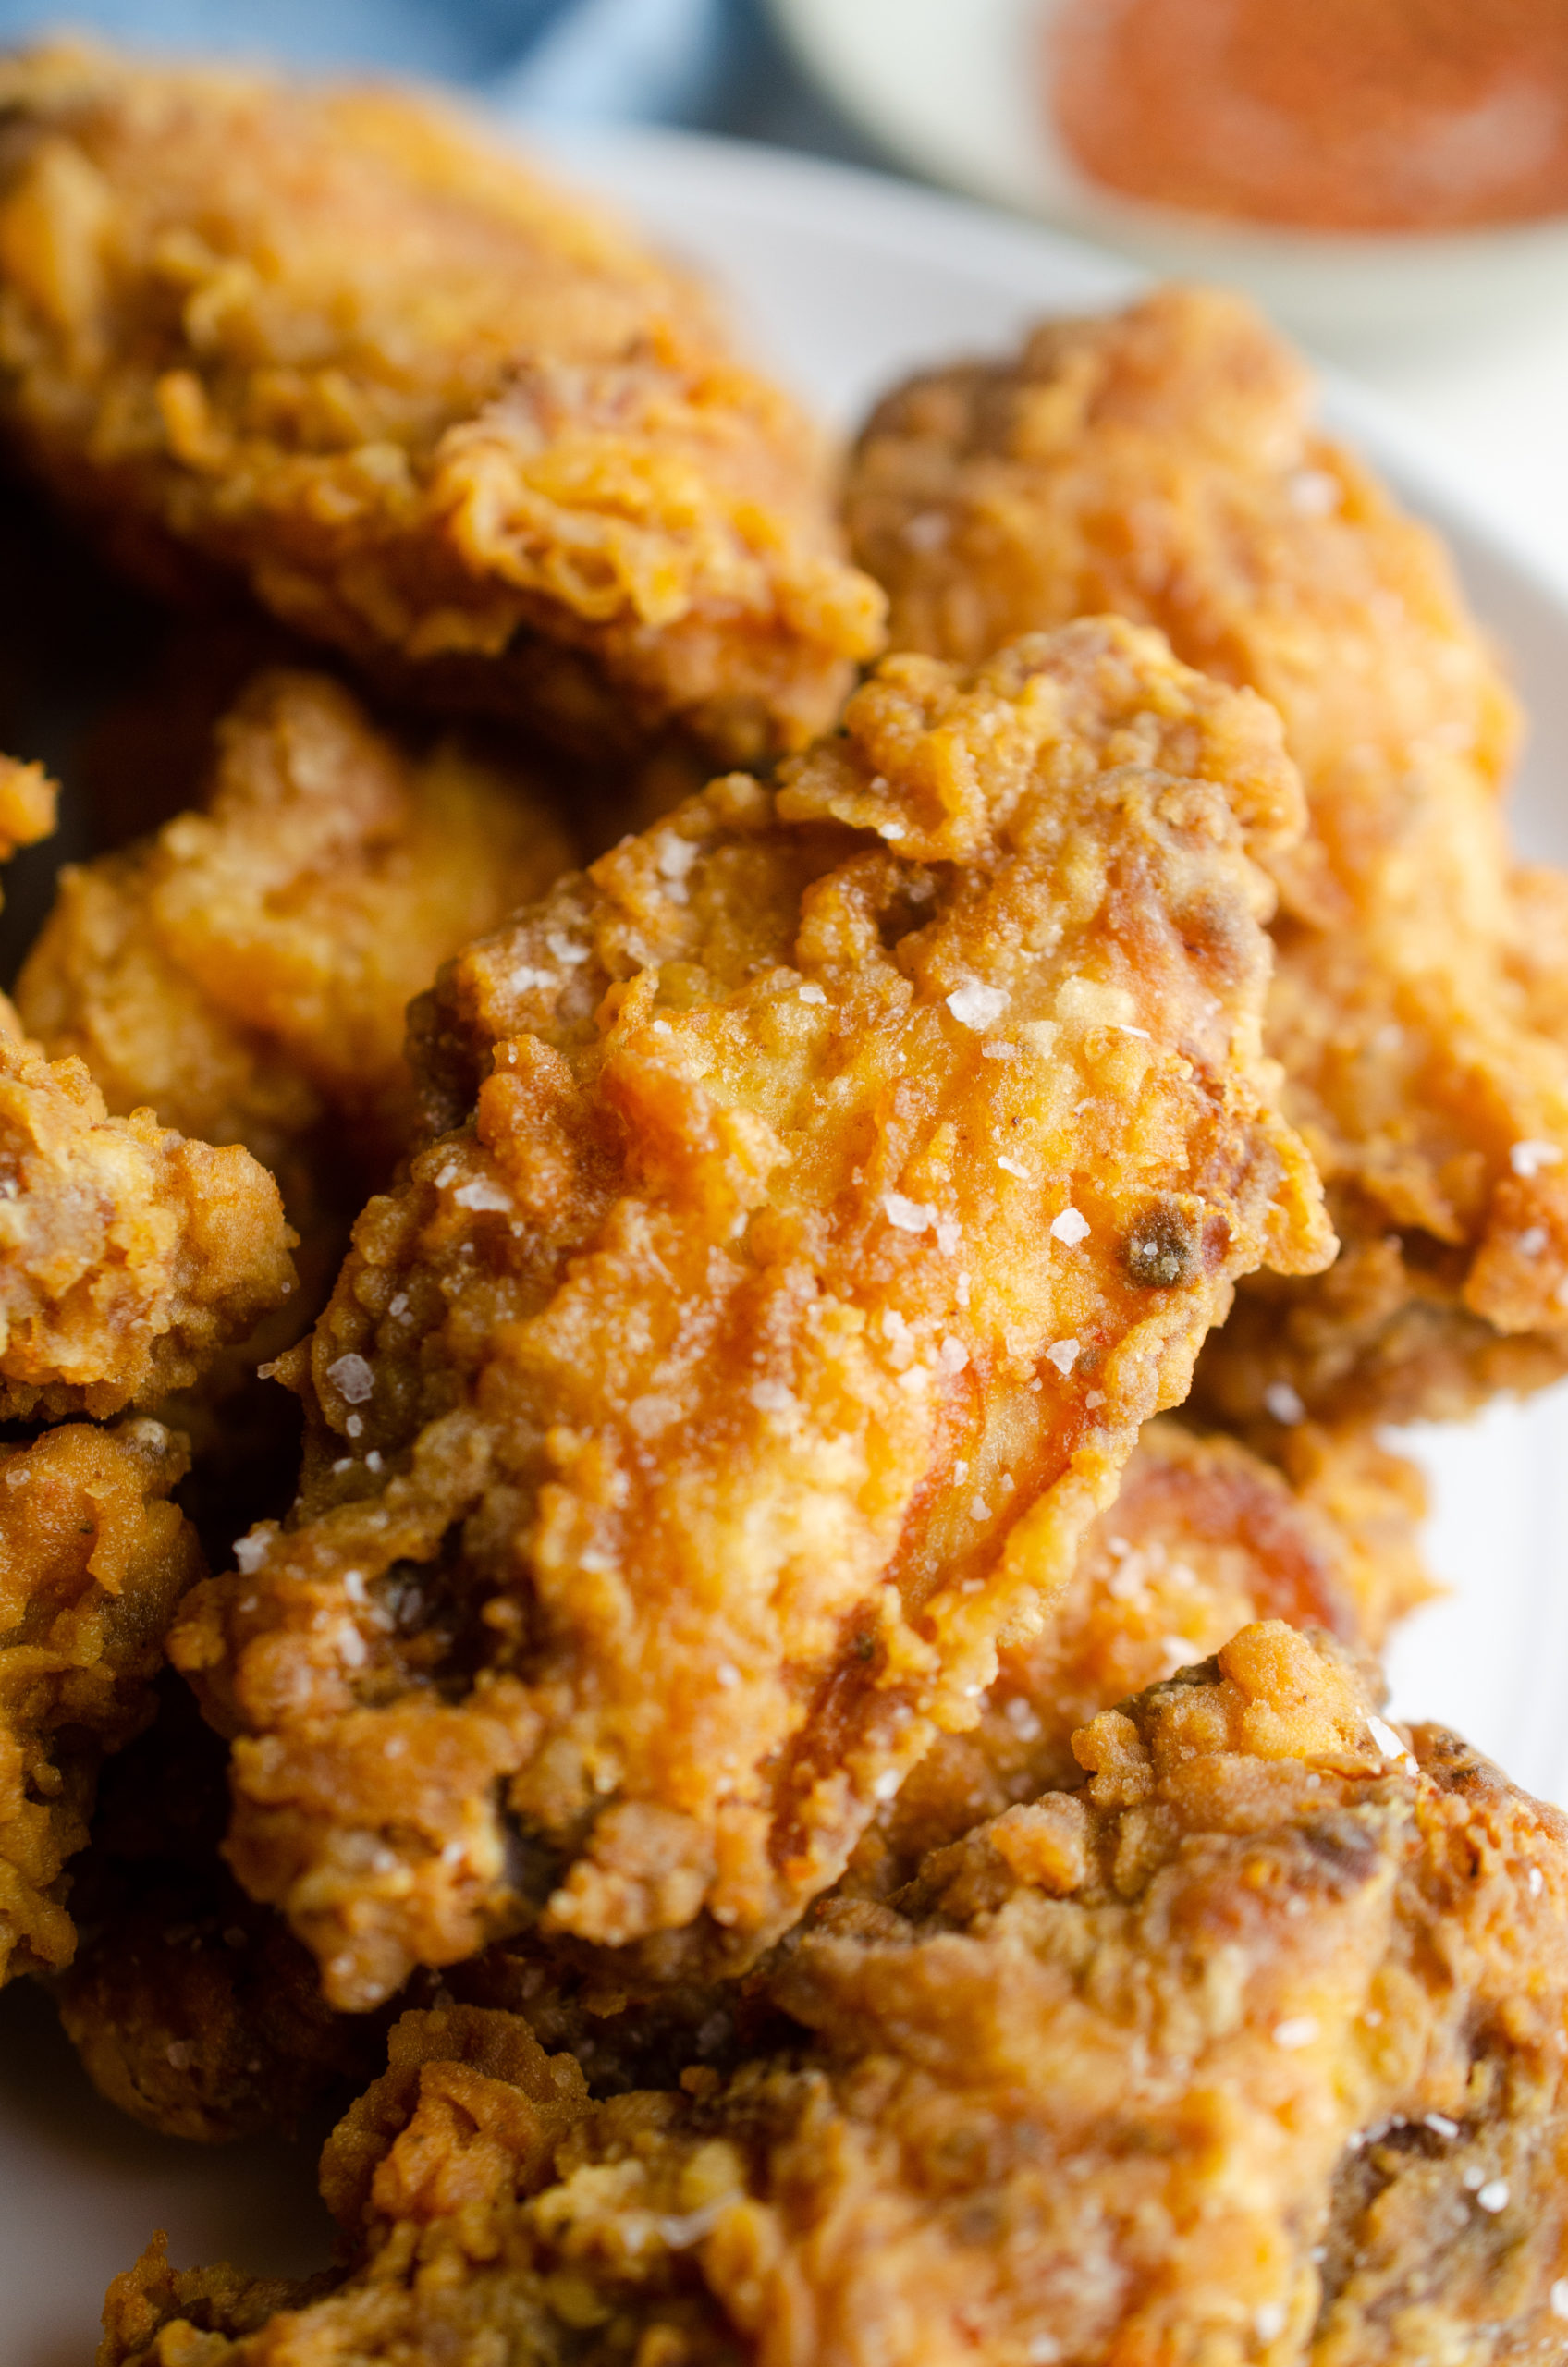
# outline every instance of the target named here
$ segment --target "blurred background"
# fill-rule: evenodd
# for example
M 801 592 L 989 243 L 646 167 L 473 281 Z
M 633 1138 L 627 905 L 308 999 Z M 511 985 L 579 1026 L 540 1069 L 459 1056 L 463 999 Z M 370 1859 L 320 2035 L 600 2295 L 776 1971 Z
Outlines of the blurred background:
M 636 124 L 768 143 L 952 188 L 1172 271 L 1244 285 L 1308 344 L 1397 399 L 1518 553 L 1566 592 L 1568 587 L 1568 0 L 74 0 L 68 22 L 133 42 L 437 77 L 467 88 L 526 129 Z M 25 0 L 0 0 L 0 30 L 16 39 L 50 21 Z
M 1288 326 L 1400 400 L 1448 447 L 1474 497 L 1544 573 L 1568 583 L 1568 0 L 75 0 L 69 21 L 137 41 L 442 77 L 480 93 L 524 125 L 652 124 L 761 141 L 934 181 L 1047 220 L 1152 264 L 1247 285 Z M 0 0 L 0 25 L 14 38 L 42 22 L 37 7 Z

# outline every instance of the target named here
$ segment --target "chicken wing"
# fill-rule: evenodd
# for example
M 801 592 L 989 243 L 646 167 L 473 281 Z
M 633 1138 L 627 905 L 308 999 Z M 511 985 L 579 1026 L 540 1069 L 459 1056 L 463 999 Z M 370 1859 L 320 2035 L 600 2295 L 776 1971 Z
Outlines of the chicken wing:
M 1316 1265 L 1331 1253 L 1315 1175 L 1274 1109 L 1257 1047 L 1269 895 L 1243 842 L 1298 828 L 1297 789 L 1266 708 L 1175 666 L 1159 640 L 1110 621 L 1017 646 L 972 677 L 929 660 L 891 660 L 850 705 L 845 731 L 788 767 L 777 791 L 731 775 L 455 963 L 421 1030 L 433 1102 L 454 1124 L 360 1220 L 351 1258 L 295 1375 L 308 1400 L 306 1474 L 287 1528 L 263 1524 L 183 1622 L 171 1648 L 235 1744 L 231 1861 L 252 1896 L 279 1903 L 321 1958 L 331 2001 L 356 2008 L 545 1908 L 550 1928 L 612 1945 L 661 1937 L 741 1962 L 836 1877 L 861 1830 L 940 1729 L 972 1723 L 1002 1632 L 1037 1625 L 1148 1415 L 1183 1395 L 1201 1337 L 1254 1264 Z
M 184 1443 L 154 1421 L 140 1417 L 105 1429 L 82 1422 L 65 1423 L 25 1444 L 0 1446 L 0 1983 L 19 1971 L 59 1967 L 71 1956 L 76 1932 L 66 1905 L 67 1859 L 84 1845 L 99 1761 L 150 1722 L 165 1634 L 178 1600 L 203 1569 L 193 1529 L 167 1497 L 186 1468 Z
M 917 378 L 881 405 L 862 437 L 848 499 L 856 552 L 890 591 L 895 643 L 972 663 L 1009 636 L 1107 608 L 1162 627 L 1185 661 L 1262 693 L 1279 710 L 1308 792 L 1310 833 L 1274 865 L 1281 892 L 1266 1040 L 1287 1071 L 1285 1107 L 1324 1173 L 1342 1255 L 1321 1280 L 1250 1284 L 1200 1368 L 1199 1395 L 1228 1419 L 1455 1413 L 1496 1386 L 1532 1386 L 1568 1362 L 1568 1096 L 1561 1004 L 1520 977 L 1529 934 L 1497 794 L 1517 737 L 1513 705 L 1434 536 L 1402 514 L 1362 464 L 1310 426 L 1310 382 L 1292 356 L 1239 300 L 1179 288 L 1158 292 L 1112 319 L 1043 327 L 1014 359 Z M 1554 938 L 1533 953 L 1537 969 L 1568 971 Z
M 131 62 L 104 48 L 55 43 L 0 62 L 0 411 L 23 455 L 144 575 L 201 581 L 200 570 L 229 574 L 289 624 L 446 703 L 513 713 L 574 744 L 626 746 L 677 719 L 730 761 L 800 745 L 830 722 L 860 661 L 881 646 L 881 595 L 841 558 L 820 440 L 786 397 L 736 362 L 695 290 L 617 227 L 537 178 L 473 121 L 388 89 L 282 83 L 253 73 Z
M 1568 1905 L 1568 1826 L 1442 1731 L 1384 1726 L 1350 1664 L 1279 1622 L 1245 1626 L 1219 1653 L 1079 1730 L 1080 1787 L 1019 1804 L 942 1851 L 892 1903 L 835 1902 L 773 1964 L 766 1986 L 811 2037 L 727 2079 L 694 2066 L 675 2091 L 591 2103 L 570 2057 L 546 2055 L 516 2017 L 463 2006 L 408 2016 L 393 2033 L 390 2067 L 327 2142 L 322 2189 L 343 2230 L 342 2266 L 302 2288 L 257 2286 L 232 2271 L 173 2273 L 160 2242 L 109 2294 L 101 2367 L 251 2367 L 496 2356 L 533 2367 L 657 2361 L 681 2367 L 1101 2367 L 1133 2358 L 1319 2367 L 1557 2357 L 1568 2268 L 1568 2015 L 1561 1936 Z

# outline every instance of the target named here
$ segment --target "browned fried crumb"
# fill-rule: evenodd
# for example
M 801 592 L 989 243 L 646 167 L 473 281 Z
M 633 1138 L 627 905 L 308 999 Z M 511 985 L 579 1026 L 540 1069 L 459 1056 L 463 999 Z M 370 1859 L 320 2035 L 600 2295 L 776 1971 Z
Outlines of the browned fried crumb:
M 1077 1782 L 1071 1738 L 1096 1713 L 1208 1655 L 1246 1622 L 1271 1618 L 1329 1634 L 1357 1655 L 1378 1651 L 1392 1624 L 1433 1593 L 1417 1543 L 1426 1494 L 1417 1468 L 1360 1431 L 1328 1432 L 1306 1423 L 1285 1434 L 1293 1459 L 1289 1478 L 1225 1436 L 1203 1436 L 1170 1417 L 1145 1427 L 1115 1499 L 1088 1531 L 1072 1579 L 1035 1638 L 1002 1648 L 998 1676 L 972 1729 L 939 1738 L 862 1839 L 847 1878 L 850 1889 L 880 1895 L 910 1877 L 922 1857 L 1023 1799 Z
M 159 2243 L 109 2293 L 101 2367 L 300 2367 L 454 2359 L 781 2367 L 1103 2367 L 1133 2359 L 1337 2367 L 1556 2359 L 1568 2236 L 1568 2002 L 1562 1936 L 1568 1909 L 1568 1827 L 1440 1730 L 1401 1737 L 1377 1721 L 1352 1665 L 1279 1622 L 1246 1626 L 1219 1654 L 1082 1728 L 1073 1744 L 1084 1784 L 1019 1805 L 930 1858 L 891 1904 L 844 1901 L 821 1910 L 767 1982 L 812 2040 L 724 2079 L 689 2070 L 679 2091 L 589 2103 L 570 2058 L 546 2056 L 516 2019 L 463 2007 L 408 2017 L 394 2032 L 391 2066 L 327 2143 L 322 2188 L 345 2233 L 341 2268 L 289 2294 L 222 2272 L 173 2273 Z
M 1454 1413 L 1498 1386 L 1534 1386 L 1568 1361 L 1568 1166 L 1563 965 L 1559 934 L 1535 928 L 1542 885 L 1515 875 L 1496 793 L 1516 740 L 1514 713 L 1492 655 L 1466 613 L 1445 554 L 1343 448 L 1312 430 L 1310 384 L 1298 362 L 1238 299 L 1180 288 L 1158 292 L 1111 319 L 1042 327 L 1014 358 L 919 377 L 883 403 L 862 437 L 848 502 L 856 553 L 890 591 L 895 643 L 972 663 L 1010 636 L 1108 608 L 1163 627 L 1185 661 L 1258 691 L 1278 708 L 1308 791 L 1308 838 L 1274 864 L 1281 892 L 1266 1040 L 1287 1071 L 1286 1108 L 1322 1171 L 1343 1254 L 1321 1280 L 1250 1285 L 1199 1370 L 1198 1393 L 1226 1419 L 1258 1421 L 1268 1400 L 1319 1415 Z
M 215 1147 L 161 1127 L 148 1109 L 114 1118 L 80 1059 L 53 1061 L 22 1036 L 17 1013 L 0 998 L 0 1414 L 15 1417 L 87 1412 L 103 1417 L 190 1385 L 228 1341 L 288 1295 L 295 1286 L 289 1232 L 274 1181 L 239 1144 Z
M 151 1717 L 165 1632 L 178 1599 L 202 1571 L 194 1532 L 167 1497 L 185 1467 L 184 1444 L 156 1422 L 141 1417 L 106 1429 L 68 1422 L 22 1445 L 0 1446 L 0 1982 L 17 1972 L 65 1965 L 75 1944 L 64 1868 L 84 1843 L 99 1760 L 129 1740 Z
M 347 2093 L 374 2077 L 386 2054 L 384 2018 L 334 2015 L 321 1998 L 313 1961 L 275 1914 L 249 1901 L 219 1858 L 227 1804 L 226 1746 L 202 1722 L 185 1683 L 165 1673 L 155 1723 L 104 1768 L 88 1844 L 72 1864 L 70 1908 L 78 1935 L 74 1956 L 52 1984 L 64 2025 L 94 2084 L 114 2104 L 166 2135 L 214 2144 L 276 2127 L 292 2135 L 301 2117 L 337 2088 Z
M 1147 1416 L 1184 1394 L 1198 1343 L 1250 1266 L 1317 1264 L 1329 1251 L 1312 1171 L 1273 1110 L 1257 1048 L 1268 897 L 1243 841 L 1295 826 L 1295 788 L 1267 709 L 1175 667 L 1158 639 L 1110 622 L 1019 645 L 972 677 L 925 659 L 894 660 L 850 704 L 844 733 L 789 767 L 778 791 L 732 775 L 456 963 L 423 1029 L 434 1097 L 460 1119 L 360 1221 L 354 1252 L 299 1371 L 312 1435 L 300 1500 L 285 1528 L 263 1525 L 182 1623 L 172 1650 L 235 1743 L 231 1861 L 252 1895 L 279 1904 L 319 1956 L 332 2002 L 360 2007 L 391 1992 L 414 1962 L 456 1961 L 545 1907 L 548 1928 L 611 1945 L 664 1937 L 741 1962 L 836 1878 L 870 1816 L 939 1731 L 972 1723 L 1002 1633 L 1037 1626 Z
M 144 573 L 178 578 L 197 563 L 234 573 L 286 623 L 450 704 L 508 711 L 572 742 L 625 746 L 680 718 L 730 761 L 802 743 L 829 722 L 860 661 L 881 645 L 881 595 L 841 558 L 820 440 L 783 394 L 736 362 L 695 291 L 622 231 L 535 177 L 472 119 L 388 88 L 288 84 L 254 73 L 134 62 L 104 48 L 61 43 L 14 55 L 0 66 L 0 409 L 24 455 Z

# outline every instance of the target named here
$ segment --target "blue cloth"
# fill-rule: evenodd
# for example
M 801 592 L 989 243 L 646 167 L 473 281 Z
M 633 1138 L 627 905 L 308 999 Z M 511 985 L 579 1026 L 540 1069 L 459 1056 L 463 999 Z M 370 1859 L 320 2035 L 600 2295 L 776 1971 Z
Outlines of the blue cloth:
M 69 23 L 121 41 L 153 47 L 255 55 L 329 67 L 373 65 L 398 73 L 433 75 L 482 89 L 521 115 L 555 120 L 692 122 L 706 117 L 749 35 L 750 0 L 71 0 Z M 40 10 L 37 0 L 0 0 L 0 40 L 14 42 L 59 18 L 61 11 Z

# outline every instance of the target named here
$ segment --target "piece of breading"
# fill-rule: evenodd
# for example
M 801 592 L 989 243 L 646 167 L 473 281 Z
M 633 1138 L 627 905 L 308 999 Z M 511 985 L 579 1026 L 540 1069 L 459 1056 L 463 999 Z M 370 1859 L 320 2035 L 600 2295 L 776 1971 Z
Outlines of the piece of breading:
M 417 1133 L 417 1111 L 403 1053 L 406 1006 L 455 951 L 548 888 L 574 853 L 560 818 L 526 768 L 451 736 L 422 748 L 380 728 L 349 692 L 325 675 L 275 670 L 253 681 L 219 725 L 212 777 L 200 811 L 180 814 L 141 844 L 63 872 L 56 907 L 20 975 L 15 995 L 26 1026 L 53 1057 L 78 1054 L 116 1114 L 150 1106 L 163 1123 L 212 1143 L 240 1142 L 282 1179 L 297 1223 L 311 1203 L 343 1197 L 332 1184 L 347 1167 L 360 1205 Z M 322 1133 L 320 1179 L 294 1175 Z
M 1298 1400 L 1315 1415 L 1453 1413 L 1492 1388 L 1550 1379 L 1568 1359 L 1568 1092 L 1561 949 L 1550 939 L 1533 957 L 1557 978 L 1556 1007 L 1520 981 L 1530 937 L 1496 792 L 1515 745 L 1515 716 L 1493 656 L 1466 613 L 1446 556 L 1349 452 L 1311 427 L 1311 383 L 1297 361 L 1239 299 L 1168 288 L 1109 319 L 1041 327 L 1015 357 L 918 377 L 882 404 L 862 435 L 847 502 L 856 553 L 890 591 L 895 644 L 973 663 L 1008 637 L 1108 608 L 1163 627 L 1185 661 L 1259 691 L 1280 711 L 1308 793 L 1310 834 L 1274 865 L 1282 893 L 1266 1039 L 1289 1076 L 1285 1107 L 1318 1161 L 1343 1249 L 1323 1279 L 1249 1287 L 1204 1358 L 1198 1391 L 1227 1418 L 1250 1421 Z
M 1391 1625 L 1434 1592 L 1417 1541 L 1427 1497 L 1418 1469 L 1361 1431 L 1329 1432 L 1305 1423 L 1283 1433 L 1290 1458 L 1288 1477 L 1223 1435 L 1203 1436 L 1171 1417 L 1145 1426 L 1115 1499 L 1088 1531 L 1071 1581 L 1035 1638 L 1002 1648 L 998 1677 L 970 1731 L 940 1737 L 860 1842 L 846 1879 L 849 1889 L 879 1895 L 911 1877 L 922 1857 L 1020 1800 L 1077 1782 L 1072 1735 L 1100 1711 L 1214 1651 L 1248 1621 L 1277 1619 L 1326 1632 L 1361 1656 L 1379 1651 Z
M 194 1531 L 167 1497 L 186 1468 L 184 1443 L 153 1420 L 140 1417 L 104 1430 L 83 1422 L 66 1423 L 22 1445 L 0 1446 L 0 1983 L 16 1973 L 67 1963 L 75 1937 L 63 1868 L 84 1845 L 99 1760 L 131 1738 L 151 1718 L 165 1632 L 179 1598 L 203 1571 Z
M 1257 1054 L 1269 893 L 1243 845 L 1297 827 L 1297 789 L 1267 708 L 1175 666 L 1159 639 L 1111 621 L 1020 644 L 972 677 L 926 659 L 892 659 L 849 705 L 845 731 L 787 767 L 779 790 L 730 775 L 453 964 L 422 1030 L 434 1101 L 456 1122 L 364 1216 L 335 1295 L 298 1367 L 311 1437 L 300 1499 L 285 1530 L 263 1525 L 183 1622 L 172 1650 L 235 1743 L 232 1864 L 253 1896 L 280 1903 L 320 1957 L 332 2001 L 359 2007 L 546 1907 L 551 1928 L 614 1945 L 661 1934 L 741 1962 L 837 1877 L 861 1830 L 938 1731 L 972 1723 L 1002 1634 L 1037 1625 L 1147 1416 L 1184 1394 L 1198 1345 L 1242 1270 L 1320 1264 L 1331 1249 L 1311 1167 L 1271 1106 L 1276 1074 Z
M 288 1229 L 275 1181 L 239 1144 L 215 1147 L 161 1127 L 148 1109 L 113 1118 L 80 1059 L 49 1061 L 39 1046 L 24 1038 L 16 1011 L 0 997 L 0 1414 L 10 1417 L 108 1416 L 190 1385 L 231 1338 L 242 1333 L 296 1287 Z
M 821 440 L 784 394 L 737 362 L 695 289 L 618 227 L 535 176 L 474 119 L 392 89 L 281 82 L 251 72 L 134 62 L 104 48 L 56 43 L 0 61 L 0 408 L 17 448 L 144 573 L 189 575 L 192 561 L 231 571 L 285 621 L 445 702 L 516 714 L 571 742 L 625 747 L 677 718 L 730 761 L 801 745 L 830 721 L 861 661 L 881 647 L 882 596 L 841 555 Z
M 1324 2367 L 1556 2359 L 1568 2275 L 1568 1826 L 1439 1729 L 1403 1738 L 1377 1719 L 1352 1665 L 1280 1622 L 1246 1626 L 1218 1655 L 1079 1730 L 1080 1788 L 1019 1805 L 941 1851 L 893 1903 L 834 1902 L 773 1965 L 765 1985 L 813 2038 L 725 2079 L 689 2069 L 679 2091 L 589 2103 L 574 2063 L 546 2056 L 518 2020 L 468 2007 L 409 2016 L 393 2033 L 390 2067 L 327 2142 L 322 2188 L 345 2233 L 340 2268 L 292 2292 L 222 2272 L 173 2273 L 160 2242 L 109 2293 L 101 2367 L 244 2367 L 503 2357 L 521 2367 L 660 2361 L 671 2367 L 1104 2367 L 1129 2359 Z

